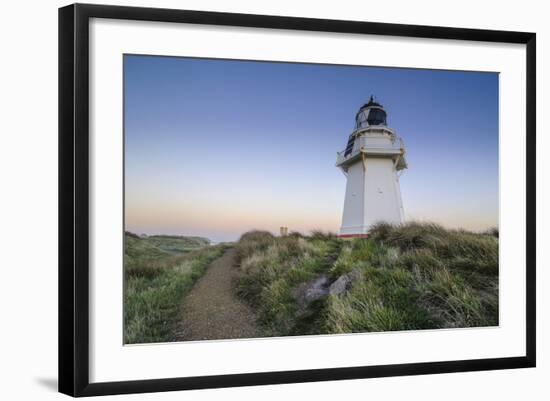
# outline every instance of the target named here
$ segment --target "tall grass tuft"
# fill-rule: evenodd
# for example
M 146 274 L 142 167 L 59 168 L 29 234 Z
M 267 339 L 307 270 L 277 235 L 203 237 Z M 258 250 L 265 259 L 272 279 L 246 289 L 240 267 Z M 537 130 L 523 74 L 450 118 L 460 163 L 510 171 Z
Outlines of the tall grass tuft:
M 275 237 L 269 234 L 255 232 L 243 235 L 239 244 L 242 276 L 237 285 L 238 293 L 250 302 L 257 310 L 267 335 L 342 333 L 376 331 L 491 326 L 498 324 L 498 238 L 494 231 L 479 233 L 446 229 L 440 225 L 413 222 L 401 225 L 379 223 L 373 227 L 368 238 L 344 241 L 329 233 L 314 232 L 308 237 L 297 236 Z M 343 293 L 329 295 L 304 307 L 301 295 L 303 290 L 321 277 L 326 277 L 328 287 L 341 277 L 352 278 L 351 286 Z
M 280 335 L 299 334 L 302 315 L 305 311 L 299 306 L 296 300 L 296 290 L 300 285 L 313 279 L 320 274 L 319 270 L 323 266 L 324 259 L 333 249 L 329 241 L 325 239 L 313 239 L 295 235 L 282 237 L 276 237 L 264 232 L 255 231 L 243 235 L 236 248 L 238 253 L 242 275 L 235 283 L 237 293 L 255 307 L 266 335 Z
M 314 240 L 332 240 L 336 238 L 337 237 L 335 233 L 334 232 L 318 230 L 313 230 L 312 232 L 311 230 L 310 238 Z
M 255 230 L 246 233 L 242 235 L 237 244 L 236 248 L 238 257 L 242 259 L 258 251 L 266 249 L 273 241 L 275 237 L 268 231 Z
M 363 270 L 366 282 L 359 283 L 344 298 L 332 299 L 329 311 L 329 327 L 336 332 L 352 332 L 359 331 L 490 326 L 498 324 L 498 238 L 492 235 L 471 233 L 463 230 L 448 230 L 438 225 L 413 222 L 396 226 L 380 222 L 371 231 L 369 239 L 354 240 L 365 243 L 360 247 L 354 243 L 344 249 L 334 267 L 339 273 L 356 268 Z M 393 277 L 397 272 L 401 280 L 382 280 L 383 277 Z M 388 320 L 380 320 L 381 312 Z

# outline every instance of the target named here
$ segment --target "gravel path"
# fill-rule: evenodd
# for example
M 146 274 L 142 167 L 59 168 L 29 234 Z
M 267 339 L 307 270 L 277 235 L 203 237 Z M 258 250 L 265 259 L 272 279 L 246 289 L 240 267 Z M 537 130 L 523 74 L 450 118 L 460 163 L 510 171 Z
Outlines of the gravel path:
M 251 309 L 236 296 L 233 285 L 233 278 L 239 274 L 236 264 L 236 249 L 228 249 L 223 255 L 211 263 L 204 275 L 194 286 L 183 302 L 181 323 L 176 334 L 176 341 L 205 340 L 239 338 L 251 338 L 260 336 L 256 323 L 256 317 Z

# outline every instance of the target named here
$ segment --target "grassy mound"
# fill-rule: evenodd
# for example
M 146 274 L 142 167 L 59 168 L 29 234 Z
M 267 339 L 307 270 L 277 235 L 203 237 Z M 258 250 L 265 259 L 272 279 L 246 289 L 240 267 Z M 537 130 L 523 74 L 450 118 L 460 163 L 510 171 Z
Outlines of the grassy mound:
M 256 232 L 244 234 L 237 246 L 243 277 L 236 283 L 238 292 L 256 308 L 266 335 L 286 335 L 336 333 L 488 326 L 498 325 L 498 230 L 480 234 L 459 230 L 449 230 L 434 224 L 411 223 L 397 226 L 380 224 L 373 228 L 368 239 L 341 240 L 329 233 L 314 232 L 309 236 L 298 235 L 275 237 L 268 233 Z M 302 294 L 317 280 L 327 280 L 327 288 L 337 280 L 346 278 L 351 282 L 350 288 L 336 295 L 331 292 L 326 296 L 304 305 Z

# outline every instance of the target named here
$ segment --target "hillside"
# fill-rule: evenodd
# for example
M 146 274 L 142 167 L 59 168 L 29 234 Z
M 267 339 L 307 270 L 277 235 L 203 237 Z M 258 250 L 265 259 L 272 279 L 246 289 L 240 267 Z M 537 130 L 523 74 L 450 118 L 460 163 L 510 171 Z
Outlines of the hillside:
M 207 238 L 199 237 L 173 236 L 165 235 L 139 236 L 130 232 L 125 232 L 125 263 L 132 264 L 141 261 L 149 261 L 173 255 L 178 255 L 207 246 L 211 243 Z
M 177 316 L 182 298 L 187 294 L 194 284 L 203 274 L 210 263 L 221 255 L 225 249 L 224 245 L 209 246 L 209 240 L 197 237 L 165 236 L 161 235 L 142 237 L 126 231 L 125 236 L 125 249 L 124 268 L 125 280 L 124 303 L 124 340 L 126 344 L 166 341 L 170 341 L 177 322 Z
M 473 327 L 498 325 L 498 230 L 481 234 L 458 230 L 448 230 L 433 224 L 411 223 L 399 226 L 380 224 L 373 229 L 368 239 L 342 240 L 331 234 L 315 233 L 308 237 L 297 233 L 284 237 L 275 237 L 269 233 L 260 231 L 244 234 L 237 246 L 238 256 L 243 277 L 235 282 L 237 291 L 257 312 L 265 335 L 294 335 Z
M 210 240 L 202 237 L 186 236 L 152 235 L 145 238 L 145 240 L 162 250 L 171 253 L 183 253 L 202 247 L 210 245 Z

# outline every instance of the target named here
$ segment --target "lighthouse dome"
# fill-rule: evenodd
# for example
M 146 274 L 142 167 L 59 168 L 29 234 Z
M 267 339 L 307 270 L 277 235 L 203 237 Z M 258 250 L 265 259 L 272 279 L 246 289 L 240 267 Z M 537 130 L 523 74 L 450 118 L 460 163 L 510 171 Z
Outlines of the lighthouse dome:
M 359 110 L 356 116 L 356 129 L 365 128 L 372 126 L 386 126 L 387 124 L 386 120 L 387 116 L 386 112 L 381 104 L 377 103 L 371 95 L 368 103 L 364 104 Z

